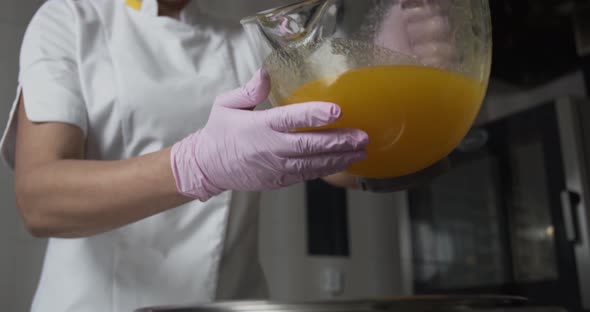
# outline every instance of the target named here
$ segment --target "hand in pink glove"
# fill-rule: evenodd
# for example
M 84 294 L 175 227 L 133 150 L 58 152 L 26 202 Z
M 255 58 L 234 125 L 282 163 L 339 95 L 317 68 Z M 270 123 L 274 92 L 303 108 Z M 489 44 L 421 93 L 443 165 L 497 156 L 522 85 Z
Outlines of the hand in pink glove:
M 427 0 L 416 1 L 412 0 L 402 0 L 393 5 L 385 17 L 377 38 L 377 44 L 404 54 L 417 57 L 421 64 L 437 67 L 445 68 L 450 66 L 456 57 L 456 53 L 453 40 L 453 36 L 448 14 L 450 4 L 448 0 L 439 0 L 435 1 Z
M 261 111 L 250 111 L 267 98 L 270 88 L 269 76 L 263 71 L 259 71 L 245 87 L 227 93 L 217 98 L 206 127 L 173 146 L 171 156 L 171 164 L 179 193 L 194 199 L 204 201 L 226 190 L 245 191 L 258 191 L 274 189 L 333 174 L 345 170 L 354 163 L 366 157 L 365 148 L 368 143 L 368 135 L 360 130 L 344 129 L 310 132 L 293 132 L 293 129 L 325 126 L 340 118 L 341 111 L 337 104 L 314 102 L 293 105 Z

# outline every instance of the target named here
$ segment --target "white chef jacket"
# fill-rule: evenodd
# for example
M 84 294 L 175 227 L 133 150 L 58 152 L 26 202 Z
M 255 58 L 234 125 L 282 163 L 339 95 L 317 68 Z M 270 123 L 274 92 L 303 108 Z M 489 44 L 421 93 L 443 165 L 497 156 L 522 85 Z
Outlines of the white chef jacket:
M 30 23 L 22 45 L 18 92 L 24 89 L 26 115 L 33 122 L 60 122 L 80 127 L 86 138 L 87 159 L 117 161 L 164 149 L 204 126 L 215 97 L 246 82 L 261 63 L 247 41 L 235 16 L 226 16 L 207 0 L 193 0 L 182 13 L 180 20 L 158 16 L 157 0 L 146 0 L 135 10 L 123 0 L 50 0 L 43 5 Z M 227 192 L 205 203 L 195 202 L 105 234 L 79 239 L 50 239 L 39 284 L 31 311 L 90 312 L 130 312 L 140 307 L 158 305 L 185 305 L 221 299 L 262 298 L 265 294 L 265 281 L 259 264 L 257 243 L 258 197 L 254 194 L 240 194 Z M 2 156 L 13 167 L 16 129 L 16 101 L 1 144 Z

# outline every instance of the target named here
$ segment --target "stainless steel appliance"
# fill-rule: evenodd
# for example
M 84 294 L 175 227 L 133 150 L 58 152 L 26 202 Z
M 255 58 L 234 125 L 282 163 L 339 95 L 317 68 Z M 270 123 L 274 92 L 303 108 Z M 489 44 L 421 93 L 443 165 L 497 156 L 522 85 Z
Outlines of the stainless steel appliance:
M 527 301 L 520 297 L 484 296 L 465 296 L 461 297 L 455 296 L 425 296 L 419 297 L 396 298 L 375 300 L 341 301 L 310 302 L 304 303 L 283 303 L 259 301 L 247 301 L 225 302 L 187 307 L 157 307 L 141 309 L 135 312 L 393 312 L 402 311 L 406 312 L 447 311 L 502 311 L 524 306 Z M 558 307 L 544 311 L 551 312 L 562 312 Z
M 542 93 L 529 92 L 525 95 L 500 98 L 488 104 L 488 110 L 462 146 L 451 155 L 453 169 L 430 184 L 407 192 L 412 227 L 415 286 L 416 293 L 491 293 L 520 295 L 528 298 L 536 305 L 558 305 L 573 311 L 590 310 L 590 236 L 587 228 L 590 223 L 589 209 L 590 127 L 590 101 L 568 97 L 547 98 L 543 95 L 580 90 L 579 79 L 545 88 Z M 515 106 L 510 101 L 521 103 Z

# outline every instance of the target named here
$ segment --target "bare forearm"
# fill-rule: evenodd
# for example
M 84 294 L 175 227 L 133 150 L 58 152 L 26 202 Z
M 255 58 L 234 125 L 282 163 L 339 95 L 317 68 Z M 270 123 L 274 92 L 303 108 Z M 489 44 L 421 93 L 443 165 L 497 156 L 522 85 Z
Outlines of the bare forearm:
M 111 230 L 143 219 L 167 210 L 187 202 L 188 199 L 177 194 L 169 162 L 169 149 L 156 153 L 123 161 L 110 161 L 62 160 L 50 162 L 20 173 L 16 180 L 18 205 L 33 233 L 38 236 L 71 237 L 90 236 Z

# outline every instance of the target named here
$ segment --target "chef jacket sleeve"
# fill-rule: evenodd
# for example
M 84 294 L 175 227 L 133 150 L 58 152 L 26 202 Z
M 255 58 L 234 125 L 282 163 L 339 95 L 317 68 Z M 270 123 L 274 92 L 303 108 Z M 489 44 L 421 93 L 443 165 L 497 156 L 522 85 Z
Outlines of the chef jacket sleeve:
M 86 136 L 88 120 L 86 106 L 83 96 L 78 69 L 75 19 L 72 9 L 65 0 L 53 0 L 45 3 L 37 12 L 28 26 L 21 47 L 17 94 L 10 113 L 8 122 L 0 144 L 2 158 L 10 168 L 14 168 L 17 124 L 16 115 L 19 97 L 24 96 L 25 109 L 28 119 L 34 122 L 56 122 L 70 124 L 80 128 Z

